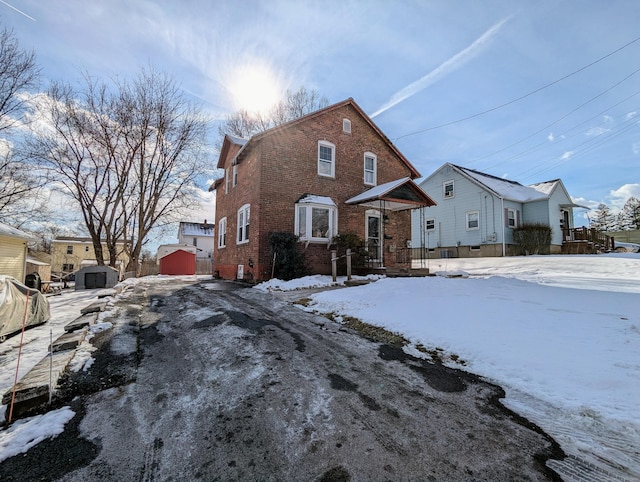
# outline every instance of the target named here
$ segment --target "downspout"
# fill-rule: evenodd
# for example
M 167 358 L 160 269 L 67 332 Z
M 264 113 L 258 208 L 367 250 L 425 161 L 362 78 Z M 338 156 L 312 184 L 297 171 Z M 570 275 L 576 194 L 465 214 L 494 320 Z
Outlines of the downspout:
M 506 249 L 505 232 L 504 211 L 504 198 L 500 196 L 501 203 L 502 229 L 502 256 L 505 257 L 506 255 Z

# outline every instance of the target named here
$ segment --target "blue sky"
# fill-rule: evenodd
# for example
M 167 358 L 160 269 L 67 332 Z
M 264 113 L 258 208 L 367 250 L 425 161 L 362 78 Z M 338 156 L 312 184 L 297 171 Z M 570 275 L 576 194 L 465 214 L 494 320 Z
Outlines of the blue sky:
M 46 79 L 76 81 L 83 70 L 97 77 L 130 76 L 149 66 L 171 73 L 214 119 L 289 89 L 307 86 L 327 97 L 331 103 L 352 97 L 425 177 L 447 161 L 526 184 L 561 178 L 574 200 L 593 207 L 601 202 L 619 208 L 629 196 L 640 197 L 640 5 L 637 0 L 518 0 L 496 1 L 444 0 L 202 1 L 100 0 L 0 0 L 0 22 L 14 31 L 23 48 L 34 49 Z

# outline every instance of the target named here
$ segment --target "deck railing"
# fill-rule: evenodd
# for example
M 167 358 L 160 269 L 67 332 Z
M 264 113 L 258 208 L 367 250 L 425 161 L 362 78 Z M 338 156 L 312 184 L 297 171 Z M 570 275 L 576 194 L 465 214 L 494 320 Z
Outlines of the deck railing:
M 577 246 L 582 246 L 585 252 L 607 252 L 615 250 L 615 243 L 614 238 L 594 228 L 581 227 L 571 229 L 563 228 L 563 246 L 568 248 L 573 244 Z M 572 252 L 571 248 L 566 251 Z

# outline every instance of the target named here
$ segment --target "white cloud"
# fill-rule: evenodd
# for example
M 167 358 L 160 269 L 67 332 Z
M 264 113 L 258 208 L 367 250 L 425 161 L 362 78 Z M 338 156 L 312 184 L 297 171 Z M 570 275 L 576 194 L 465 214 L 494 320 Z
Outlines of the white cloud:
M 629 198 L 634 197 L 640 199 L 640 184 L 635 183 L 633 184 L 625 184 L 617 189 L 610 191 L 609 196 L 611 200 L 610 204 L 617 209 L 621 209 Z
M 552 132 L 550 133 L 549 134 L 547 138 L 550 142 L 553 142 L 555 139 L 555 137 L 553 133 Z
M 640 155 L 640 142 L 635 142 L 637 143 L 632 143 L 632 151 L 634 155 Z
M 625 120 L 629 120 L 633 118 L 637 115 L 637 111 L 632 111 L 634 112 L 630 112 L 625 115 Z
M 610 129 L 607 129 L 599 126 L 590 129 L 586 132 L 586 136 L 597 136 L 605 133 L 610 131 Z
M 571 158 L 573 156 L 574 152 L 575 151 L 566 151 L 561 157 L 562 160 L 567 160 Z
M 369 117 L 373 118 L 410 97 L 430 86 L 440 79 L 461 66 L 482 52 L 489 42 L 497 33 L 502 26 L 508 21 L 510 17 L 508 17 L 495 24 L 469 46 L 458 53 L 441 64 L 436 68 L 418 80 L 401 89 L 391 96 L 391 98 Z

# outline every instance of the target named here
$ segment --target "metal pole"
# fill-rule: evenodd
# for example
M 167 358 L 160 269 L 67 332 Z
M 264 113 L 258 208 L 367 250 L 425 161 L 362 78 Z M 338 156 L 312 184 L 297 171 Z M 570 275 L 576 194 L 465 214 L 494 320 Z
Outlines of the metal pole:
M 337 253 L 336 249 L 331 251 L 332 271 L 332 279 L 334 283 L 337 281 Z
M 347 248 L 346 250 L 347 268 L 347 280 L 351 280 L 351 249 Z
M 53 378 L 52 373 L 53 369 L 52 365 L 53 351 L 53 340 L 52 329 L 50 329 L 50 344 L 49 351 L 50 367 L 49 388 L 49 403 L 50 405 L 52 401 L 53 387 L 52 382 L 53 384 Z

